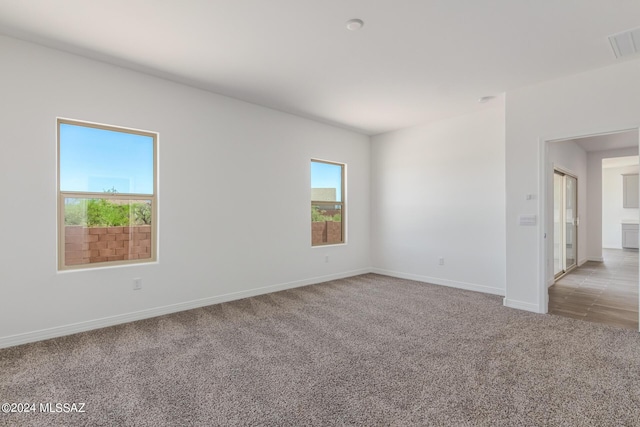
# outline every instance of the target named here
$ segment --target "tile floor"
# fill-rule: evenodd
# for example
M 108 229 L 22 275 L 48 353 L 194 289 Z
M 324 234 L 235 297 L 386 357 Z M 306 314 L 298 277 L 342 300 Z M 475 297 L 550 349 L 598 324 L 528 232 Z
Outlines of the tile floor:
M 549 313 L 589 321 L 638 330 L 639 252 L 634 250 L 603 249 L 604 263 L 589 261 L 558 280 L 554 285 L 549 288 Z

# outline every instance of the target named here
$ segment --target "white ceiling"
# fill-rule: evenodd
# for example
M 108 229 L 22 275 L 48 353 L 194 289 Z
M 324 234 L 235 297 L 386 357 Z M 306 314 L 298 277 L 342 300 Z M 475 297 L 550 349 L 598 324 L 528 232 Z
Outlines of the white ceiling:
M 634 147 L 634 148 L 638 149 L 640 139 L 638 129 L 609 134 L 598 135 L 574 139 L 572 141 L 576 142 L 581 148 L 588 152 L 595 151 L 601 151 Z
M 492 103 L 478 104 L 477 98 L 487 95 L 498 95 L 518 87 L 616 63 L 607 36 L 640 26 L 640 0 L 213 0 L 0 0 L 0 33 L 32 41 L 139 70 L 219 93 L 369 134 L 380 133 L 491 107 Z M 364 19 L 364 27 L 358 32 L 347 31 L 344 23 L 350 18 Z

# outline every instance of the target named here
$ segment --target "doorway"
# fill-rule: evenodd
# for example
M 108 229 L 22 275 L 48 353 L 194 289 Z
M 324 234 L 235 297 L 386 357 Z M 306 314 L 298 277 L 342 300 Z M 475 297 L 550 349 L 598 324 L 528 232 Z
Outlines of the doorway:
M 543 213 L 542 257 L 546 260 L 542 265 L 541 304 L 547 313 L 639 330 L 638 250 L 628 249 L 629 245 L 623 240 L 625 235 L 621 226 L 630 223 L 637 224 L 640 219 L 640 211 L 630 209 L 623 197 L 625 193 L 624 176 L 636 173 L 620 167 L 619 161 L 629 156 L 638 156 L 640 133 L 638 127 L 612 132 L 558 139 L 547 139 L 541 146 L 541 154 L 545 160 L 542 166 L 541 209 Z M 604 168 L 605 159 L 615 159 L 617 165 Z M 627 185 L 628 194 L 637 196 L 638 188 Z M 609 236 L 614 236 L 623 245 L 611 246 Z
M 554 194 L 553 215 L 554 221 L 553 225 L 554 229 L 554 278 L 557 279 L 577 267 L 577 252 L 578 248 L 577 241 L 578 237 L 577 228 L 579 224 L 579 219 L 577 210 L 578 204 L 578 186 L 577 177 L 571 175 L 555 168 L 554 173 Z

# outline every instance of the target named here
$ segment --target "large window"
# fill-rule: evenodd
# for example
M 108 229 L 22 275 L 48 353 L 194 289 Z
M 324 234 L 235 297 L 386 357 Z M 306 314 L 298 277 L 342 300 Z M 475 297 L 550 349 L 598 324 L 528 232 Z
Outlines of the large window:
M 344 243 L 345 194 L 344 187 L 344 176 L 345 164 L 316 160 L 311 160 L 311 208 L 312 242 L 313 246 Z
M 83 268 L 114 264 L 122 264 L 154 261 L 156 257 L 156 178 L 157 134 L 153 133 L 61 119 L 57 123 L 58 131 L 58 188 L 59 208 L 58 217 L 59 253 L 58 257 L 59 269 Z

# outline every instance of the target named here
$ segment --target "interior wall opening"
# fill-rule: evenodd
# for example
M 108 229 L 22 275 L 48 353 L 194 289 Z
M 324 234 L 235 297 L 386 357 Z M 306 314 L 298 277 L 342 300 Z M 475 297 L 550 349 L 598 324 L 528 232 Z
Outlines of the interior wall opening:
M 638 149 L 640 138 L 637 128 L 619 132 L 545 142 L 545 172 L 543 198 L 544 228 L 547 238 L 543 240 L 544 264 L 544 302 L 548 313 L 638 330 L 640 274 L 638 259 L 638 230 L 640 219 L 640 186 L 638 182 Z

